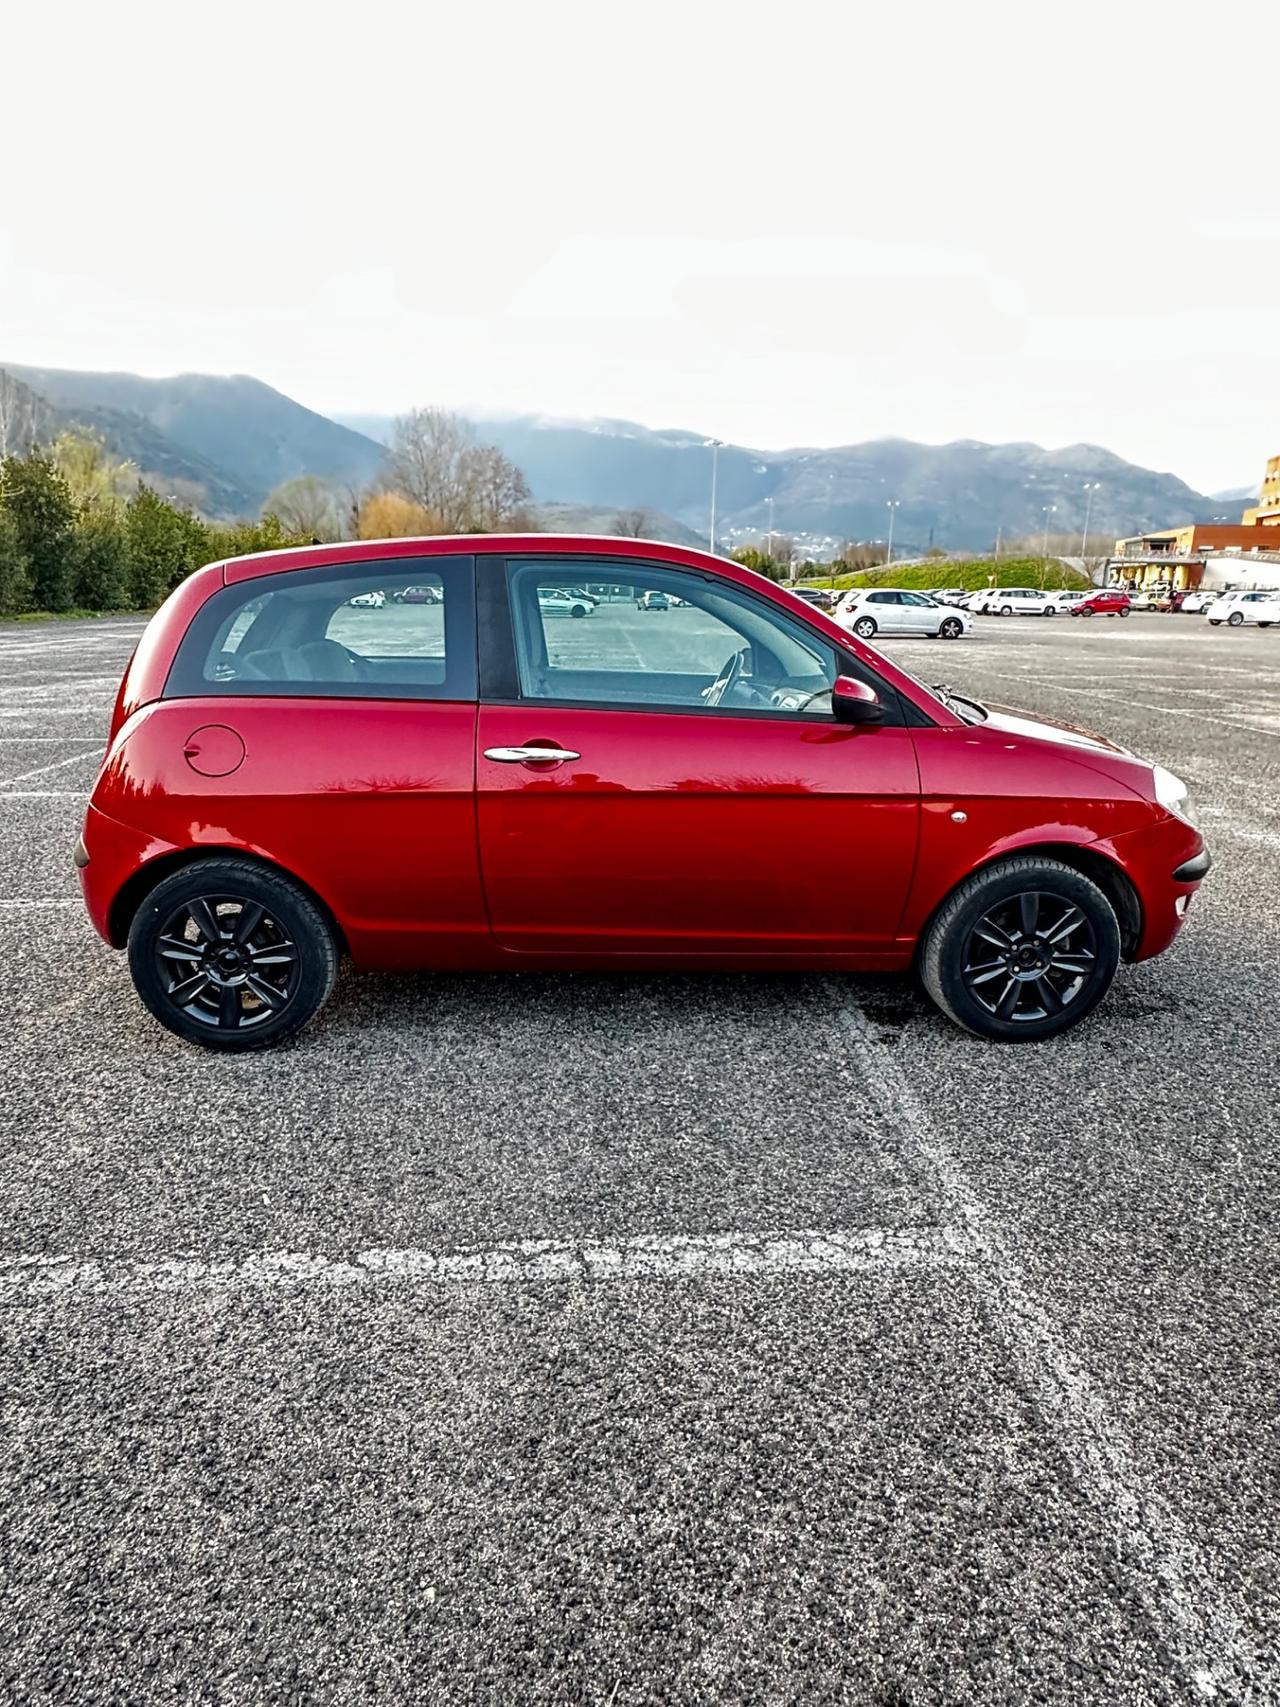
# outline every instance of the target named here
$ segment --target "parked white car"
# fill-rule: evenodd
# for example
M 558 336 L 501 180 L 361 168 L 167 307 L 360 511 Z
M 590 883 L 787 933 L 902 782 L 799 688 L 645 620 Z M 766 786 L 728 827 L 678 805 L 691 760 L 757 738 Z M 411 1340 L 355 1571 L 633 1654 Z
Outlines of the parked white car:
M 948 639 L 957 638 L 971 630 L 971 619 L 965 611 L 944 605 L 925 594 L 911 590 L 878 587 L 870 589 L 855 589 L 845 595 L 834 613 L 834 619 L 866 640 L 879 633 L 903 633 L 926 634 Z
M 1240 591 L 1223 594 L 1208 606 L 1204 613 L 1209 623 L 1216 626 L 1224 623 L 1236 628 L 1247 623 L 1264 627 L 1280 622 L 1280 592 L 1259 590 L 1255 591 Z
M 1019 615 L 1054 615 L 1060 608 L 1053 593 L 1026 587 L 1000 587 L 987 590 L 970 602 L 969 609 L 981 614 L 992 614 L 1004 616 Z
M 585 595 L 560 589 L 541 589 L 538 593 L 538 603 L 541 610 L 548 613 L 567 614 L 575 618 L 581 618 L 593 614 L 596 605 Z
M 385 592 L 375 589 L 355 595 L 346 602 L 352 607 L 378 609 L 383 608 L 386 602 Z
M 1180 607 L 1180 613 L 1185 614 L 1203 614 L 1209 606 L 1223 595 L 1213 591 L 1192 591 L 1186 595 Z
M 1049 595 L 1055 613 L 1066 612 L 1083 599 L 1087 594 L 1088 589 L 1076 588 L 1055 591 Z

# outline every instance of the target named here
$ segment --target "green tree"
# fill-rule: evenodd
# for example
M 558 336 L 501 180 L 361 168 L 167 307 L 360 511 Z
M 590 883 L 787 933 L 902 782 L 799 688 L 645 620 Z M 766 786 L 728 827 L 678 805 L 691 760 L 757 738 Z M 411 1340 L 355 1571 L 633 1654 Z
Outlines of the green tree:
M 129 533 L 123 517 L 115 507 L 91 503 L 82 508 L 76 522 L 73 546 L 73 594 L 76 605 L 84 609 L 109 610 L 124 608 L 129 595 L 131 557 Z
M 30 600 L 30 580 L 28 560 L 21 544 L 16 523 L 5 510 L 0 509 L 0 616 L 13 616 L 28 608 Z
M 51 457 L 66 482 L 74 503 L 80 506 L 90 504 L 115 505 L 123 502 L 138 485 L 138 469 L 131 461 L 113 461 L 100 435 L 84 430 L 61 432 L 52 447 Z
M 204 530 L 198 519 L 167 504 L 152 488 L 142 484 L 127 505 L 127 529 L 129 554 L 128 603 L 134 609 L 148 609 L 158 605 L 203 558 Z
M 30 602 L 37 610 L 62 611 L 71 608 L 73 593 L 73 536 L 75 509 L 68 487 L 49 456 L 34 450 L 24 457 L 10 457 L 0 464 L 0 506 L 8 515 L 15 531 L 18 549 L 27 561 L 30 583 Z

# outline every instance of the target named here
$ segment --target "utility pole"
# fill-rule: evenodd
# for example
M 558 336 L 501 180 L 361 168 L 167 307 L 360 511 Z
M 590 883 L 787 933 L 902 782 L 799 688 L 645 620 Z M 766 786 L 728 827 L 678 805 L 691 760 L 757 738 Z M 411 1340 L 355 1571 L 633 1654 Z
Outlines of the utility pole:
M 766 544 L 766 554 L 772 562 L 774 531 L 774 507 L 775 501 L 772 495 L 766 499 L 768 514 L 768 528 Z
M 1084 489 L 1087 495 L 1086 513 L 1081 545 L 1081 557 L 1083 562 L 1087 555 L 1087 547 L 1093 497 L 1094 493 L 1100 488 L 1100 483 L 1085 483 Z
M 716 550 L 716 519 L 717 495 L 718 451 L 724 441 L 709 439 L 704 442 L 704 447 L 712 449 L 712 463 L 710 497 L 709 551 L 714 555 Z
M 892 562 L 893 539 L 896 510 L 901 505 L 899 500 L 888 500 L 887 505 L 890 512 L 888 537 L 887 556 L 886 563 L 891 566 Z

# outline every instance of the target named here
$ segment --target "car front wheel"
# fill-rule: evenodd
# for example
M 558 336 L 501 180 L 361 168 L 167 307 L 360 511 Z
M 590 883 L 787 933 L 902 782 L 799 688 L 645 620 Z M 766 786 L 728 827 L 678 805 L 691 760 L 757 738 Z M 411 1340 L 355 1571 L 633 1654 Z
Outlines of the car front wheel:
M 963 632 L 963 625 L 959 619 L 952 617 L 943 620 L 938 631 L 940 638 L 951 639 L 958 638 Z
M 1228 626 L 1238 627 L 1243 624 L 1243 616 L 1241 612 L 1237 611 L 1231 613 L 1227 619 Z
M 1028 855 L 1010 858 L 979 872 L 958 887 L 937 912 L 921 942 L 919 969 L 925 988 L 939 1008 L 962 1028 L 997 1041 L 1036 1041 L 1058 1035 L 1090 1014 L 1110 988 L 1120 959 L 1120 930 L 1112 904 L 1096 884 L 1072 867 L 1051 858 Z
M 870 616 L 862 616 L 853 624 L 854 632 L 864 639 L 871 639 L 877 631 L 877 624 Z
M 244 1051 L 277 1043 L 297 1032 L 327 1000 L 336 974 L 338 954 L 330 926 L 312 896 L 288 878 L 252 861 L 233 856 L 205 858 L 164 878 L 142 901 L 128 931 L 128 956 L 135 987 L 152 1014 L 175 1035 L 217 1051 Z

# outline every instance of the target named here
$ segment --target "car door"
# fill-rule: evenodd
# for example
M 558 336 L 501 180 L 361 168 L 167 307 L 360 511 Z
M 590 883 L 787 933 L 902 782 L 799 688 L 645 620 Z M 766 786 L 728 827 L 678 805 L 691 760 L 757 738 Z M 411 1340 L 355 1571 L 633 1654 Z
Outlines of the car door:
M 904 630 L 917 633 L 931 633 L 937 630 L 940 619 L 938 608 L 931 598 L 914 592 L 904 591 L 898 594 L 901 605 L 901 614 Z
M 191 840 L 247 847 L 307 881 L 341 919 L 351 951 L 364 966 L 466 964 L 491 947 L 475 846 L 474 771 L 476 676 L 472 558 L 442 555 L 337 564 L 313 570 L 255 575 L 253 558 L 228 565 L 226 585 L 206 602 L 181 645 L 164 692 L 191 778 Z M 431 587 L 432 599 L 402 597 L 409 588 Z
M 875 621 L 879 632 L 890 633 L 903 633 L 908 627 L 907 613 L 903 601 L 903 595 L 895 589 L 879 589 L 869 593 L 859 614 L 870 614 Z
M 848 728 L 831 716 L 829 686 L 837 673 L 866 674 L 852 657 L 774 602 L 713 574 L 648 564 L 577 565 L 575 574 L 616 588 L 588 623 L 558 617 L 542 608 L 536 590 L 568 572 L 552 557 L 480 561 L 482 698 L 477 739 L 477 803 L 481 869 L 494 936 L 508 950 L 535 954 L 673 956 L 891 955 L 915 857 L 921 799 L 913 743 L 897 696 L 883 683 L 885 724 Z M 681 604 L 659 622 L 636 611 L 637 595 L 653 586 L 680 597 Z M 843 899 L 832 906 L 824 879 L 839 874 Z

